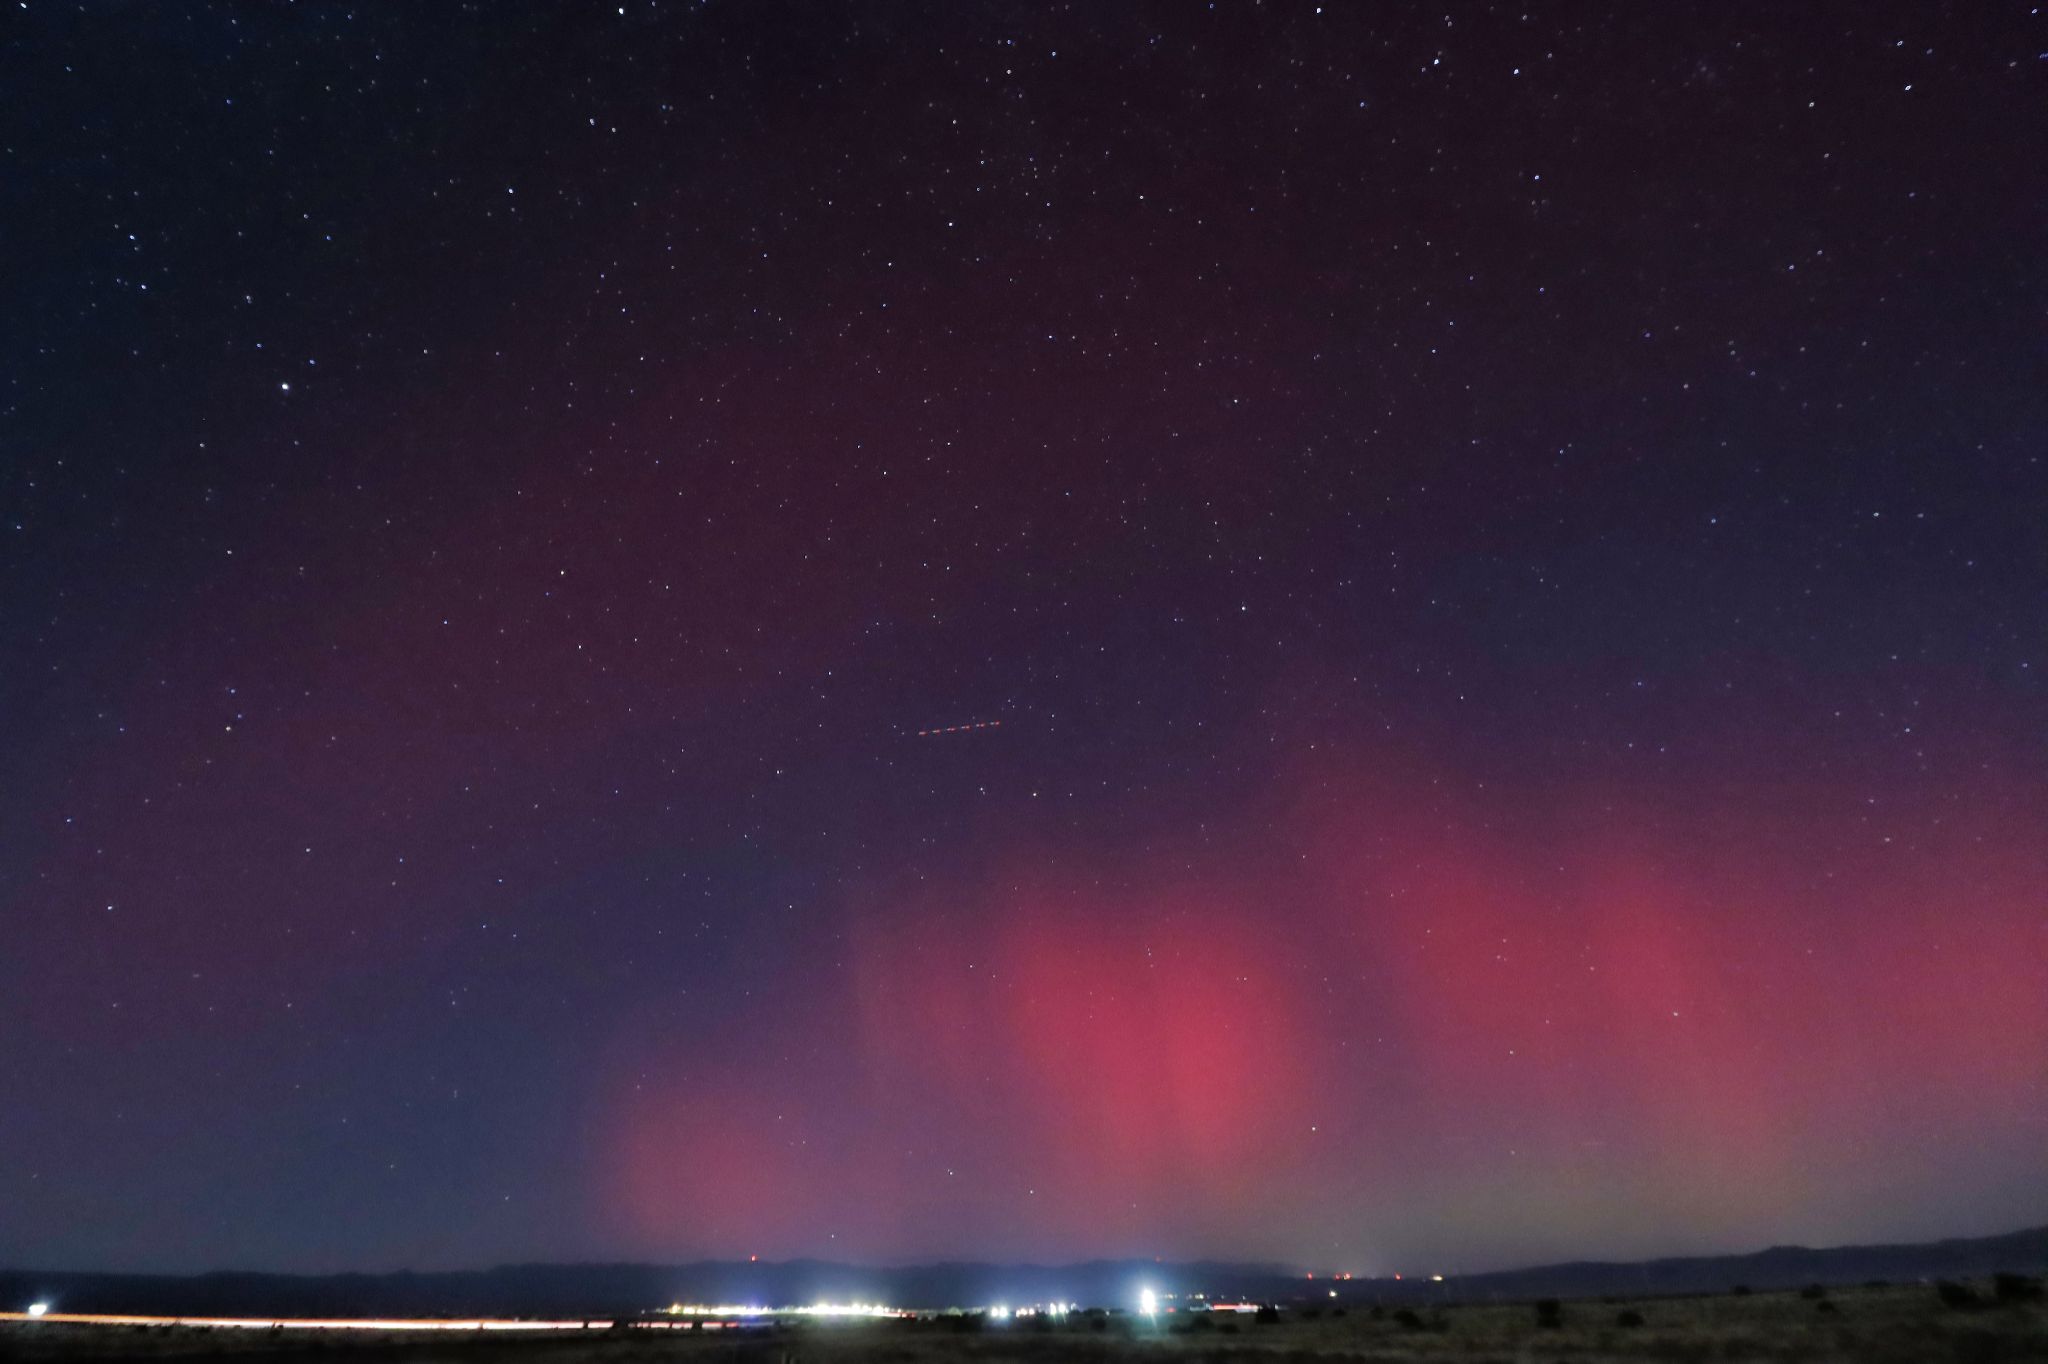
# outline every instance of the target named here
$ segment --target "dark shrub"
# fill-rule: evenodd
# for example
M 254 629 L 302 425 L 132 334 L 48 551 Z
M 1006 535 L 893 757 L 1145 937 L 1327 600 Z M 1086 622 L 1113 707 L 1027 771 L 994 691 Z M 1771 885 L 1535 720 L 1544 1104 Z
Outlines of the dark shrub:
M 1198 1331 L 1214 1330 L 1216 1324 L 1213 1313 L 1203 1310 L 1194 1313 L 1191 1324 L 1191 1329 Z
M 1342 1318 L 1348 1315 L 1347 1309 L 1343 1307 L 1333 1308 L 1331 1314 L 1333 1318 Z
M 1641 1313 L 1634 1310 L 1623 1310 L 1616 1315 L 1615 1326 L 1622 1328 L 1639 1328 L 1645 1325 L 1645 1320 Z
M 1534 1304 L 1535 1309 L 1536 1325 L 1543 1329 L 1557 1329 L 1562 1327 L 1562 1303 L 1556 1299 L 1541 1299 Z
M 1944 1280 L 1935 1282 L 1935 1290 L 1939 1299 L 1944 1306 L 1956 1310 L 1965 1310 L 1979 1306 L 1982 1302 L 1975 1291 L 1963 1284 Z
M 1106 1316 L 1093 1316 L 1090 1320 L 1090 1328 L 1097 1332 L 1106 1332 L 1108 1327 L 1108 1320 Z
M 1226 1321 L 1219 1328 L 1220 1332 L 1224 1334 L 1236 1334 L 1240 1333 L 1241 1328 L 1235 1321 Z
M 1880 1278 L 1874 1278 L 1864 1281 L 1863 1288 L 1874 1290 L 1890 1288 L 1891 1280 Z
M 1799 1289 L 1799 1296 L 1805 1300 L 1818 1300 L 1826 1297 L 1826 1289 L 1820 1284 L 1811 1284 Z
M 1375 1305 L 1368 1310 L 1368 1319 L 1375 1321 L 1385 1320 L 1386 1312 L 1383 1306 Z
M 1404 1329 L 1417 1331 L 1425 1329 L 1425 1324 L 1420 1316 L 1410 1309 L 1403 1308 L 1395 1311 L 1392 1315 L 1393 1321 Z
M 1737 1284 L 1732 1287 L 1730 1291 L 1732 1296 L 1747 1296 L 1751 1294 L 1752 1290 L 1748 1284 Z
M 1994 1275 L 1993 1289 L 1994 1295 L 1999 1302 L 2012 1303 L 2039 1301 L 2045 1296 L 2042 1280 L 2014 1273 L 2001 1272 Z
M 1815 1301 L 1815 1310 L 1821 1314 L 1836 1314 L 1839 1310 L 1837 1304 L 1831 1300 L 1823 1298 Z
M 1279 1309 L 1271 1304 L 1262 1304 L 1256 1308 L 1254 1316 L 1256 1322 L 1263 1324 L 1277 1323 L 1280 1319 Z
M 1300 1310 L 1299 1315 L 1303 1320 L 1313 1320 L 1318 1319 L 1321 1315 L 1321 1309 L 1316 1307 L 1308 1307 Z

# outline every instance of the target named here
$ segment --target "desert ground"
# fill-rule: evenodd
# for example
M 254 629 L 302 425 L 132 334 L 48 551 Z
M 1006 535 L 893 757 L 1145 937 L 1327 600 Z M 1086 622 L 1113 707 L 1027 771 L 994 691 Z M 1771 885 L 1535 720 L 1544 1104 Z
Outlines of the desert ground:
M 282 1332 L 15 1324 L 0 1333 L 0 1357 L 29 1361 L 231 1357 L 239 1364 L 329 1356 L 350 1364 L 447 1360 L 450 1364 L 606 1364 L 656 1360 L 781 1364 L 882 1364 L 886 1361 L 1350 1360 L 1588 1364 L 1629 1361 L 1877 1361 L 1900 1364 L 2048 1361 L 2048 1305 L 2033 1296 L 1999 1296 L 1990 1282 L 1964 1285 L 1971 1297 L 1930 1284 L 1882 1285 L 1797 1292 L 1506 1304 L 1447 1304 L 1419 1311 L 1353 1306 L 1342 1311 L 1286 1310 L 1275 1319 L 1074 1319 L 1063 1325 L 952 1319 L 768 1327 L 729 1332 L 617 1330 L 539 1339 L 304 1335 Z

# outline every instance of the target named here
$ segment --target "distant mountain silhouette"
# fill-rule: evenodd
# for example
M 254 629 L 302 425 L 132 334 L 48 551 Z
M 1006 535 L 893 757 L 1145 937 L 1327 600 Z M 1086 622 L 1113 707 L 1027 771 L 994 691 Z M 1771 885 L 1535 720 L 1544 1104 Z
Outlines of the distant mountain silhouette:
M 1825 1248 L 1779 1247 L 1744 1255 L 1673 1258 L 1631 1263 L 1577 1262 L 1450 1278 L 1447 1282 L 1381 1279 L 1332 1282 L 1278 1265 L 1213 1262 L 1094 1261 L 1064 1266 L 951 1263 L 878 1269 L 814 1260 L 762 1263 L 512 1265 L 477 1271 L 306 1276 L 235 1272 L 175 1276 L 0 1270 L 0 1306 L 12 1311 L 31 1301 L 49 1301 L 61 1312 L 260 1316 L 385 1315 L 609 1316 L 642 1312 L 678 1301 L 783 1305 L 858 1299 L 926 1309 L 1061 1300 L 1087 1305 L 1129 1307 L 1141 1286 L 1265 1301 L 1329 1303 L 1332 1288 L 1348 1303 L 1682 1294 L 1725 1291 L 1739 1284 L 1763 1291 L 1810 1284 L 1984 1276 L 2002 1270 L 2033 1272 L 2048 1269 L 2048 1226 L 1996 1236 L 1909 1244 Z

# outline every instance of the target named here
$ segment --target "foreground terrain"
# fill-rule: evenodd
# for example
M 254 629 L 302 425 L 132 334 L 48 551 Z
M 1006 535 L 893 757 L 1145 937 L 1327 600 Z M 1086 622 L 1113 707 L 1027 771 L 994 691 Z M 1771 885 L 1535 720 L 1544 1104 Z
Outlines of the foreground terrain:
M 350 1364 L 433 1360 L 461 1364 L 605 1364 L 653 1360 L 844 1364 L 949 1360 L 1168 1360 L 1563 1361 L 1955 1361 L 1965 1364 L 2048 1359 L 2048 1306 L 2037 1298 L 2000 1302 L 1989 1284 L 1967 1285 L 1968 1293 L 1915 1284 L 1827 1290 L 1532 1304 L 1448 1304 L 1426 1309 L 1288 1310 L 1274 1320 L 1161 1317 L 1156 1324 L 1126 1317 L 1053 1323 L 985 1323 L 975 1319 L 755 1328 L 728 1332 L 617 1330 L 534 1339 L 456 1336 L 351 1335 L 172 1328 L 116 1328 L 21 1322 L 0 1329 L 0 1358 L 28 1361 L 230 1357 L 239 1364 L 329 1356 Z

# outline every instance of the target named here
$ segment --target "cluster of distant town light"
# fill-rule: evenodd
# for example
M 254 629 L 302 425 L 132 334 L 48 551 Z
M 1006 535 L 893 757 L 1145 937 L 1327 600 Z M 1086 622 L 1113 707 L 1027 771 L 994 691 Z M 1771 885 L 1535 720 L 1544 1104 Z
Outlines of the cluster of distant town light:
M 804 1306 L 773 1307 L 757 1304 L 673 1304 L 662 1310 L 671 1317 L 708 1320 L 737 1321 L 788 1319 L 850 1320 L 855 1319 L 904 1319 L 936 1315 L 983 1315 L 994 1321 L 1042 1317 L 1063 1318 L 1082 1309 L 1076 1303 L 1057 1301 L 1016 1306 L 1000 1303 L 942 1313 L 923 1312 L 880 1304 L 820 1302 Z M 1135 1300 L 1136 1311 L 1147 1318 L 1174 1312 L 1255 1313 L 1261 1304 L 1248 1301 L 1227 1301 L 1196 1292 L 1183 1296 L 1146 1287 L 1138 1289 Z M 1349 1281 L 1350 1273 L 1330 1277 Z M 1443 1275 L 1432 1275 L 1434 1281 L 1442 1282 Z M 1331 1289 L 1328 1296 L 1338 1297 L 1338 1290 Z
M 664 1310 L 671 1316 L 728 1320 L 799 1318 L 836 1320 L 847 1319 L 899 1319 L 931 1314 L 879 1304 L 818 1302 L 807 1306 L 781 1307 L 728 1304 L 672 1304 Z M 1012 1307 L 1002 1303 L 975 1310 L 997 1320 L 1040 1316 L 1063 1317 L 1075 1309 L 1074 1304 L 1061 1301 Z
M 18 1314 L 0 1311 L 0 1320 L 51 1320 L 84 1324 L 176 1324 L 250 1328 L 284 1326 L 307 1329 L 558 1330 L 609 1328 L 613 1322 L 590 1320 L 553 1322 L 523 1321 L 408 1319 L 321 1319 L 289 1320 L 222 1318 L 183 1318 L 54 1314 L 50 1302 L 37 1300 Z M 772 1307 L 756 1304 L 672 1304 L 661 1311 L 670 1318 L 713 1323 L 774 1321 L 784 1319 L 840 1320 L 909 1319 L 933 1314 L 875 1303 L 822 1301 L 803 1306 Z M 1147 1318 L 1174 1312 L 1256 1313 L 1258 1303 L 1213 1299 L 1198 1291 L 1183 1298 L 1145 1286 L 1136 1292 L 1136 1311 Z M 1042 1317 L 1063 1318 L 1082 1309 L 1072 1302 L 1060 1301 L 1016 1306 L 1000 1303 L 971 1310 L 997 1321 Z M 1338 1281 L 1350 1281 L 1351 1273 L 1330 1276 Z M 1429 1280 L 1443 1283 L 1444 1275 L 1432 1274 Z M 1339 1290 L 1331 1289 L 1328 1296 L 1336 1298 Z
M 715 1304 L 672 1304 L 665 1310 L 669 1315 L 698 1318 L 740 1319 L 793 1317 L 826 1319 L 897 1318 L 915 1316 L 913 1312 L 878 1304 L 819 1302 L 807 1306 L 785 1307 L 770 1307 L 759 1305 Z

